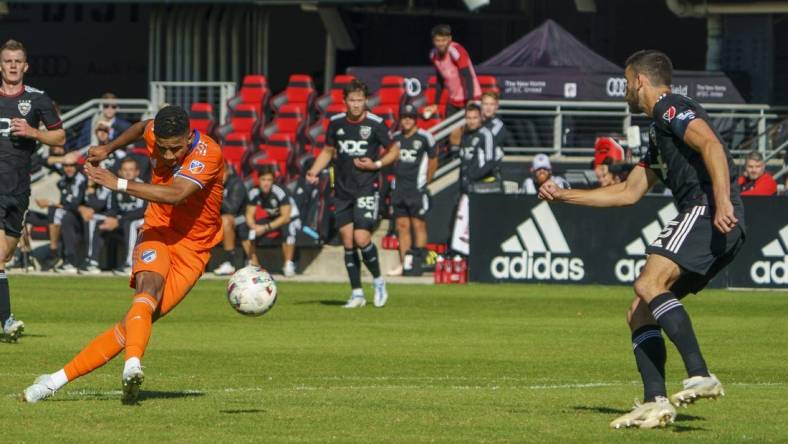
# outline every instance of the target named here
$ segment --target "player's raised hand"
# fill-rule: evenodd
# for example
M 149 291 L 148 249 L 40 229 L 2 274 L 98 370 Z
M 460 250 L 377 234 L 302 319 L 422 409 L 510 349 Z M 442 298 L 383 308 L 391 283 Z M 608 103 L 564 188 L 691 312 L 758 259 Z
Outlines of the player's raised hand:
M 12 135 L 19 137 L 32 138 L 36 138 L 36 134 L 38 130 L 30 126 L 25 119 L 15 118 L 11 120 L 11 131 Z
M 102 146 L 93 146 L 89 147 L 88 152 L 87 161 L 91 163 L 93 166 L 97 166 L 99 162 L 100 162 L 108 158 L 110 151 L 106 145 Z
M 560 199 L 560 194 L 562 190 L 557 184 L 551 180 L 548 180 L 542 184 L 539 190 L 538 196 L 540 199 L 549 200 L 551 201 Z
M 731 232 L 735 227 L 739 220 L 735 217 L 733 206 L 729 199 L 724 199 L 720 202 L 717 202 L 714 217 L 713 224 L 720 232 L 725 234 Z
M 90 163 L 85 163 L 85 171 L 89 178 L 99 185 L 101 185 L 106 187 L 113 191 L 117 191 L 118 179 L 113 173 L 106 169 L 94 166 Z
M 364 157 L 362 158 L 358 158 L 354 159 L 354 165 L 357 169 L 369 171 L 374 171 L 379 169 L 378 167 L 372 159 L 368 157 Z

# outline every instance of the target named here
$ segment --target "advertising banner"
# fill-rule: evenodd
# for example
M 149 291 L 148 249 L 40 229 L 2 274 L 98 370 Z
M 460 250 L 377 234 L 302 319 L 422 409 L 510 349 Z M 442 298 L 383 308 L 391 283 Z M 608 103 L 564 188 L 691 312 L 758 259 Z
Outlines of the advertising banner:
M 645 247 L 657 238 L 664 226 L 679 213 L 671 197 L 647 196 L 633 207 L 600 209 L 563 204 L 551 204 L 526 195 L 483 194 L 470 196 L 470 280 L 478 282 L 521 282 L 627 284 L 634 282 L 645 263 Z M 788 198 L 745 198 L 745 207 L 748 231 L 745 245 L 734 262 L 710 285 L 727 287 L 788 288 Z

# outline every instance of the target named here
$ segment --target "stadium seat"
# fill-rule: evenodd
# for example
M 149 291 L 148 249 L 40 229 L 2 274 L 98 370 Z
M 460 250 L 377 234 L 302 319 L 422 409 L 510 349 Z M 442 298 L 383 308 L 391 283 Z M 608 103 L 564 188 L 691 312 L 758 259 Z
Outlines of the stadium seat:
M 231 114 L 229 122 L 219 128 L 218 133 L 220 139 L 224 139 L 229 133 L 242 133 L 248 135 L 251 140 L 256 128 L 259 124 L 259 117 L 255 105 L 242 103 L 237 105 L 235 111 Z
M 251 159 L 251 165 L 256 169 L 266 165 L 271 165 L 275 166 L 279 177 L 286 178 L 290 176 L 290 168 L 287 167 L 292 163 L 294 156 L 293 144 L 290 138 L 285 134 L 273 134 L 266 143 L 259 145 L 259 150 Z
M 251 74 L 244 76 L 240 90 L 238 95 L 230 99 L 227 104 L 231 116 L 236 110 L 239 104 L 244 104 L 253 106 L 258 116 L 263 117 L 267 108 L 270 98 L 271 92 L 268 86 L 266 77 L 262 75 Z
M 436 104 L 435 98 L 437 82 L 437 76 L 431 76 L 428 81 L 428 86 L 424 94 L 426 101 L 425 106 Z M 444 87 L 438 105 L 438 113 L 441 118 L 445 117 L 446 107 L 448 100 L 448 90 Z M 423 115 L 424 106 L 419 108 L 419 113 Z
M 369 104 L 374 114 L 384 115 L 388 113 L 392 114 L 395 120 L 398 118 L 399 110 L 407 99 L 405 80 L 402 76 L 384 76 L 381 81 L 381 86 L 376 95 L 369 100 Z
M 481 75 L 477 77 L 481 88 L 482 94 L 489 91 L 493 92 L 500 93 L 500 89 L 497 82 L 497 78 L 494 76 L 485 75 Z
M 222 144 L 222 153 L 225 160 L 242 176 L 247 176 L 250 170 L 247 161 L 251 154 L 252 147 L 251 143 L 251 139 L 249 135 L 245 133 L 237 133 L 233 132 L 224 137 Z
M 316 107 L 321 113 L 325 113 L 330 105 L 340 104 L 344 104 L 344 88 L 351 81 L 355 79 L 355 77 L 351 75 L 339 75 L 335 76 L 330 90 L 316 100 Z
M 342 102 L 329 105 L 320 120 L 309 128 L 307 132 L 307 144 L 305 147 L 305 151 L 310 153 L 316 149 L 322 149 L 325 141 L 325 135 L 332 116 L 341 113 L 346 112 L 346 106 L 343 101 Z
M 263 128 L 261 135 L 261 140 L 264 144 L 275 134 L 287 136 L 293 144 L 303 144 L 305 141 L 307 119 L 301 107 L 297 104 L 291 104 L 289 103 L 281 106 L 272 123 Z
M 292 105 L 298 107 L 304 116 L 308 117 L 312 111 L 316 94 L 316 92 L 312 78 L 308 75 L 300 74 L 294 74 L 290 76 L 286 89 L 272 98 L 270 102 L 270 107 L 274 113 L 279 113 L 281 109 L 284 105 Z
M 190 108 L 190 127 L 208 135 L 211 136 L 216 127 L 216 120 L 214 116 L 214 110 L 212 104 L 199 102 L 197 103 L 193 103 Z

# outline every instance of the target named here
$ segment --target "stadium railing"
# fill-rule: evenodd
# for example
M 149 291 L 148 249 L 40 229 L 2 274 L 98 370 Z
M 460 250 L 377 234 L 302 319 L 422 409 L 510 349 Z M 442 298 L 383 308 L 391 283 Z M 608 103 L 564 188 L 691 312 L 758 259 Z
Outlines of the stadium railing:
M 219 125 L 227 123 L 228 111 L 227 102 L 236 95 L 236 82 L 206 82 L 162 81 L 152 81 L 150 85 L 150 101 L 157 109 L 163 104 L 177 105 L 189 110 L 192 103 L 198 102 L 209 103 L 219 112 Z

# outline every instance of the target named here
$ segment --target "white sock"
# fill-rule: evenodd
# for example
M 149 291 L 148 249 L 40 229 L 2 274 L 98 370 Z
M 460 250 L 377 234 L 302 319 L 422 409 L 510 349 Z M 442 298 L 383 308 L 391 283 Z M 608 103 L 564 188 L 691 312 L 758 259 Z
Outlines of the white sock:
M 352 292 L 352 297 L 359 297 L 363 298 L 364 297 L 364 293 L 362 288 L 361 290 L 360 288 L 358 289 L 353 289 Z
M 132 357 L 125 361 L 124 368 L 124 373 L 130 369 L 132 367 L 141 367 L 140 359 L 136 357 Z
M 376 285 L 381 285 L 385 284 L 385 282 L 382 276 L 380 276 L 376 278 L 373 278 L 373 284 Z
M 54 390 L 58 390 L 69 382 L 64 369 L 62 369 L 50 375 L 50 380 L 53 386 L 49 388 Z

